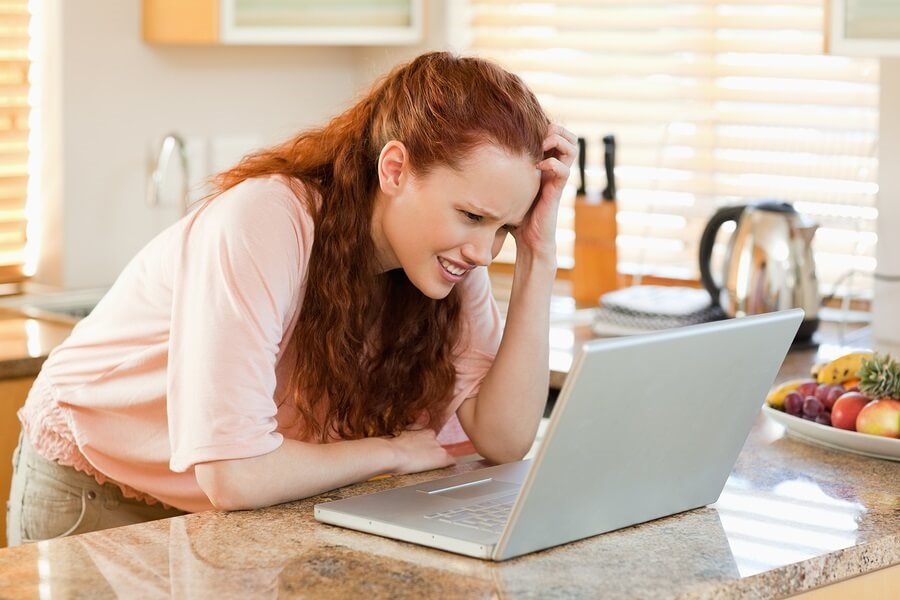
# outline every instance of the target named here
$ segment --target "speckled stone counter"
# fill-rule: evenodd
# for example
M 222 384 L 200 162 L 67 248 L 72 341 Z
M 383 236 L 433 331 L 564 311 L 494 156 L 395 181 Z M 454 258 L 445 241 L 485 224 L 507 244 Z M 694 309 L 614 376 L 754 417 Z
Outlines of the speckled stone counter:
M 315 502 L 349 496 L 486 466 L 480 461 L 463 462 L 448 470 L 372 481 L 310 499 L 262 510 L 232 513 L 203 513 L 0 551 L 0 598 L 154 598 L 159 597 L 260 598 L 284 596 L 319 598 L 729 598 L 782 598 L 900 563 L 900 462 L 869 458 L 818 447 L 786 436 L 783 428 L 760 415 L 717 504 L 501 563 L 482 561 L 316 523 L 311 512 Z M 791 353 L 779 375 L 779 380 L 806 372 L 814 360 L 843 352 L 841 345 Z

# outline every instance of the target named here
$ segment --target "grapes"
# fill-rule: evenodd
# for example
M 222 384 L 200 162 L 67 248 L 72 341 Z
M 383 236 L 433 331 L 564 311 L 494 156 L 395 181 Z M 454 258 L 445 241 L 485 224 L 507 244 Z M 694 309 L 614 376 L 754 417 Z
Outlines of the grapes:
M 796 416 L 802 415 L 804 397 L 797 391 L 793 391 L 786 394 L 784 401 L 784 408 L 787 413 Z
M 814 381 L 806 381 L 795 389 L 784 396 L 783 411 L 793 416 L 827 426 L 835 427 L 842 426 L 832 422 L 832 410 L 839 398 L 848 392 L 842 384 L 819 384 Z
M 820 415 L 824 411 L 824 407 L 821 401 L 814 396 L 807 396 L 803 402 L 802 412 L 804 417 L 809 417 L 810 419 L 814 419 Z
M 798 387 L 796 391 L 803 397 L 814 395 L 819 385 L 813 380 L 802 384 Z
M 826 410 L 830 411 L 836 401 L 846 390 L 840 385 L 832 385 L 828 391 L 824 399 L 821 399 L 824 406 Z

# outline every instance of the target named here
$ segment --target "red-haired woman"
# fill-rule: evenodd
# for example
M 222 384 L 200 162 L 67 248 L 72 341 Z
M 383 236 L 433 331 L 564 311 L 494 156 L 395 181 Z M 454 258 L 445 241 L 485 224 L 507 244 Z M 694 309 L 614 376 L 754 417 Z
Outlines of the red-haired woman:
M 357 104 L 321 128 L 303 132 L 286 143 L 249 156 L 217 178 L 217 194 L 150 242 L 129 264 L 97 307 L 49 357 L 20 414 L 24 432 L 17 452 L 8 517 L 10 543 L 54 537 L 208 509 L 250 509 L 302 498 L 385 473 L 407 473 L 447 466 L 454 461 L 442 445 L 464 432 L 483 456 L 497 463 L 521 458 L 532 443 L 548 391 L 548 302 L 556 268 L 555 226 L 559 199 L 575 153 L 573 134 L 550 122 L 522 80 L 487 61 L 431 52 L 393 70 Z M 507 318 L 503 329 L 485 270 L 509 233 L 517 240 L 517 256 Z

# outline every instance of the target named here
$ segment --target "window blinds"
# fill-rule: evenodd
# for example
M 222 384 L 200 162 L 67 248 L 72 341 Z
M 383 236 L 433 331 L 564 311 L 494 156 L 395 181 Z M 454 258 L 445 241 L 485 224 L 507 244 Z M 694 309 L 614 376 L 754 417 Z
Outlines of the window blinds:
M 877 180 L 878 61 L 823 55 L 823 8 L 821 0 L 694 0 L 564 0 L 537 2 L 489 0 L 469 0 L 464 51 L 492 58 L 524 77 L 553 118 L 587 140 L 587 187 L 596 191 L 604 186 L 601 136 L 612 133 L 617 139 L 618 236 L 619 272 L 685 279 L 698 279 L 697 254 L 702 227 L 717 207 L 767 198 L 785 199 L 820 225 L 813 242 L 822 292 L 866 298 L 870 293 L 874 259 Z M 574 175 L 559 219 L 560 266 L 572 265 Z M 722 260 L 725 229 L 721 233 L 713 261 Z
M 28 39 L 29 12 L 27 0 L 1 0 L 0 5 L 0 284 L 23 280 L 22 270 L 25 240 L 25 205 L 27 182 L 29 105 L 28 100 Z

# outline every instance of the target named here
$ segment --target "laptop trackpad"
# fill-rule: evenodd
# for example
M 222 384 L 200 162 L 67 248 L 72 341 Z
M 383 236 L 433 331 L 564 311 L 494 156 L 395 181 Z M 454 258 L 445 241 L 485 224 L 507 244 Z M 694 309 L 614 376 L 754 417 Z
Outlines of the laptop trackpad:
M 520 484 L 495 480 L 491 478 L 487 478 L 482 480 L 440 488 L 432 490 L 417 490 L 425 493 L 455 499 L 469 499 L 506 492 L 519 490 Z

